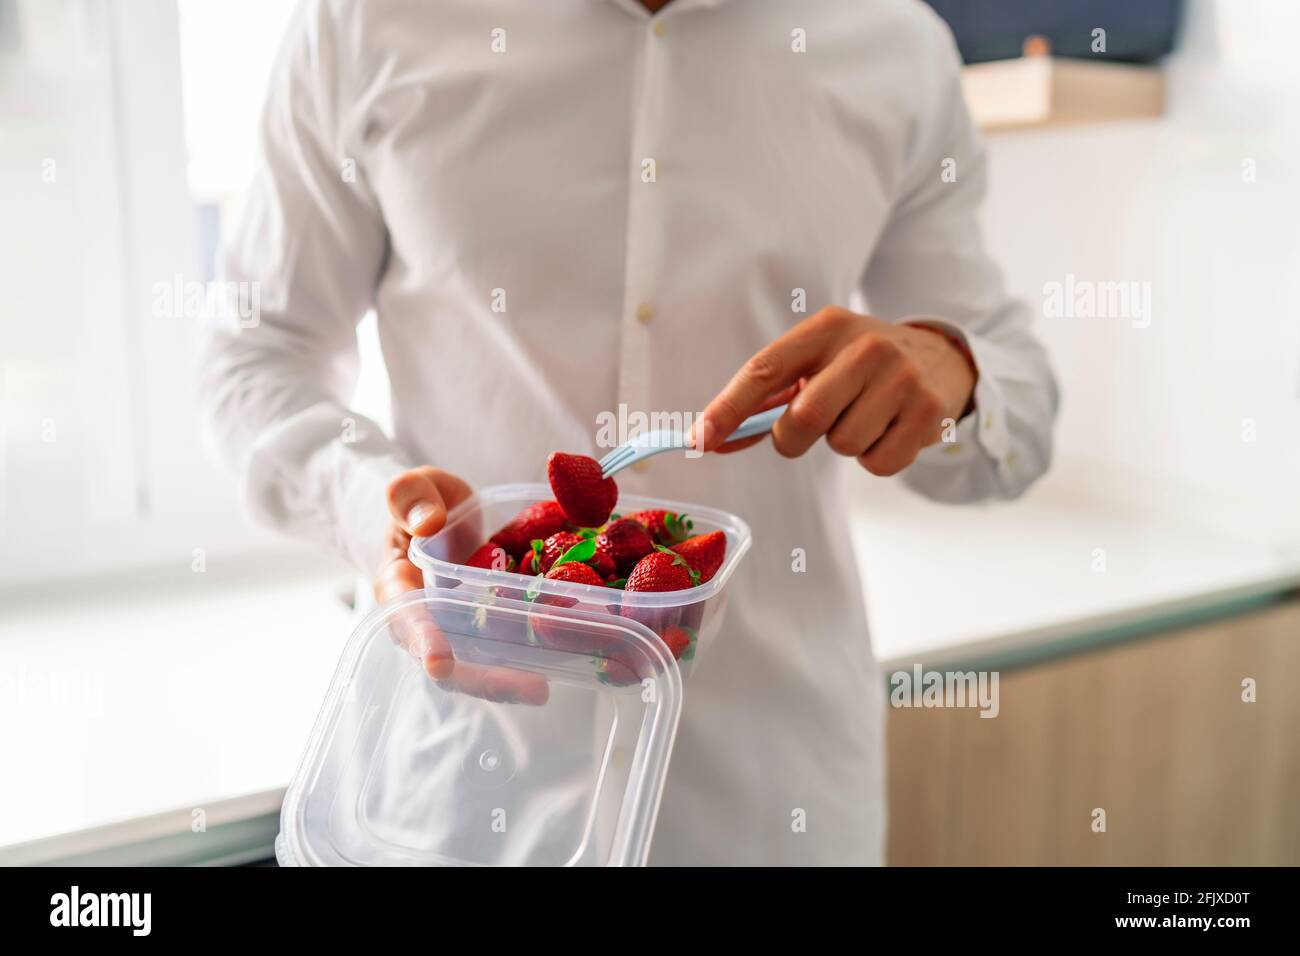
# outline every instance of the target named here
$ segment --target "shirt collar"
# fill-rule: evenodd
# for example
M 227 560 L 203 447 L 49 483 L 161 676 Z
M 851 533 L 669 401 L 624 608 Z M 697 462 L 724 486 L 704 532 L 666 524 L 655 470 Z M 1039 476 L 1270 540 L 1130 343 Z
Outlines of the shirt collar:
M 628 13 L 647 19 L 657 16 L 664 16 L 671 15 L 680 10 L 713 7 L 725 2 L 727 0 L 673 0 L 657 14 L 653 14 L 637 0 L 611 0 L 609 1 L 622 8 Z

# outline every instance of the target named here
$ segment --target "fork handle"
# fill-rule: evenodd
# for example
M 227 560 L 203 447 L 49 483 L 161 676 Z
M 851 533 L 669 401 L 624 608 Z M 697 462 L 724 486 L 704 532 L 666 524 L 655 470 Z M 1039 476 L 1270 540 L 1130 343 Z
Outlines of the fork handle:
M 747 418 L 725 441 L 730 442 L 766 433 L 770 431 L 775 423 L 787 409 L 789 405 L 781 405 Z

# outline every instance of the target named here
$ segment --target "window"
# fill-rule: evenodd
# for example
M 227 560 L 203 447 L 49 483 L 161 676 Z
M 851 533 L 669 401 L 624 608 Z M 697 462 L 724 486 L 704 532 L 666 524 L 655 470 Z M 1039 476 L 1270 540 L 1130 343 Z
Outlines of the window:
M 152 309 L 158 283 L 211 279 L 216 248 L 251 171 L 260 98 L 291 3 L 287 0 L 176 3 L 172 0 L 0 0 L 0 263 L 5 293 L 0 329 L 0 727 L 40 726 L 40 735 L 0 734 L 0 765 L 11 784 L 0 798 L 0 846 L 281 786 L 290 774 L 352 621 L 342 595 L 351 574 L 335 560 L 253 528 L 240 512 L 235 484 L 205 454 L 193 382 L 193 322 Z

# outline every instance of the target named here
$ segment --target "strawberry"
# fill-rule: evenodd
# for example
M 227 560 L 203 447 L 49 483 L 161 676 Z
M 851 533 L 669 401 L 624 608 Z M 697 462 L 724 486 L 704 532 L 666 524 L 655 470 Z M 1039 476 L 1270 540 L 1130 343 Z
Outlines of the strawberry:
M 598 527 L 606 522 L 617 501 L 618 490 L 613 478 L 602 478 L 599 462 L 587 456 L 553 452 L 547 460 L 547 474 L 552 490 L 563 511 L 573 523 L 581 527 Z
M 618 687 L 625 687 L 639 682 L 636 664 L 623 659 L 626 655 L 617 654 L 599 659 L 596 673 L 597 679 L 603 683 Z
M 624 592 L 660 592 L 685 590 L 699 584 L 699 573 L 689 566 L 685 558 L 666 548 L 657 545 L 656 550 L 639 561 L 626 581 Z M 674 628 L 680 624 L 683 609 L 679 607 L 640 607 L 633 604 L 623 604 L 620 609 L 620 615 L 637 621 L 661 636 L 668 635 L 664 640 L 671 640 L 670 647 L 681 642 L 679 636 L 671 636 Z
M 584 563 L 576 561 L 570 561 L 551 568 L 544 576 L 549 580 L 566 581 L 575 583 L 604 586 L 604 582 L 594 569 Z M 558 598 L 551 596 L 558 603 Z
M 692 659 L 697 636 L 692 630 L 683 626 L 673 625 L 664 629 L 661 638 L 671 651 L 675 659 Z
M 690 566 L 699 573 L 701 583 L 709 581 L 716 573 L 721 566 L 726 552 L 726 535 L 721 531 L 715 531 L 704 534 L 696 535 L 672 547 L 671 550 L 685 558 Z
M 617 686 L 627 686 L 653 674 L 653 663 L 624 644 L 618 644 L 597 653 L 597 677 L 601 682 Z M 676 660 L 693 660 L 697 636 L 691 629 L 677 625 L 668 625 L 662 629 L 661 638 Z
M 595 540 L 595 549 L 593 555 L 587 562 L 604 580 L 609 581 L 615 577 L 617 570 L 613 550 L 608 540 L 602 535 L 596 535 Z
M 602 539 L 608 544 L 617 573 L 621 575 L 627 575 L 641 558 L 654 551 L 654 541 L 644 525 L 632 518 L 622 518 L 610 523 L 598 537 L 598 541 Z
M 512 571 L 515 567 L 515 559 L 502 546 L 489 541 L 474 551 L 464 562 L 465 566 L 488 569 Z
M 574 532 L 561 531 L 545 539 L 539 552 L 535 541 L 532 553 L 536 556 L 537 566 L 541 573 L 545 574 L 563 554 L 575 545 L 581 544 L 584 539 Z
M 530 549 L 521 556 L 515 569 L 515 573 L 531 576 L 536 576 L 541 572 L 537 562 L 537 556 L 534 549 Z
M 613 639 L 609 635 L 593 631 L 588 627 L 570 625 L 552 616 L 544 616 L 541 612 L 545 606 L 564 608 L 572 607 L 580 602 L 578 598 L 555 594 L 541 594 L 536 597 L 537 615 L 530 617 L 529 622 L 532 633 L 543 645 L 559 650 L 582 654 L 596 654 L 605 652 Z M 544 578 L 551 580 L 599 586 L 605 585 L 595 570 L 580 561 L 569 560 L 552 566 Z
M 650 533 L 658 543 L 669 546 L 682 542 L 690 535 L 693 523 L 687 516 L 662 509 L 648 509 L 625 516 L 642 524 Z
M 534 539 L 545 539 L 567 527 L 568 521 L 564 511 L 556 501 L 543 501 L 527 506 L 491 537 L 490 541 L 501 546 L 509 553 L 517 558 L 529 550 Z
M 656 592 L 685 590 L 699 583 L 699 573 L 693 570 L 683 557 L 665 548 L 659 547 L 656 551 L 642 558 L 628 577 L 624 590 L 630 592 Z

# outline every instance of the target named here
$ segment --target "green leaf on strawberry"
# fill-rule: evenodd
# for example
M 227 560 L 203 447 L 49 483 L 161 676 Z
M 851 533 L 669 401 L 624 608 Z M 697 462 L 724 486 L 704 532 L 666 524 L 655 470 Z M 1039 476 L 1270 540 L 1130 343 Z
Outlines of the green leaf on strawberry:
M 572 562 L 586 562 L 594 556 L 596 548 L 595 538 L 587 538 L 565 551 L 554 563 L 551 567 L 552 571 L 556 567 Z
M 537 576 L 530 584 L 525 593 L 525 600 L 528 602 L 534 602 L 539 596 L 544 576 Z
M 698 638 L 698 634 L 692 629 L 683 625 L 681 629 L 689 635 L 690 639 L 688 646 L 681 654 L 680 660 L 687 661 L 693 660 L 696 650 Z

